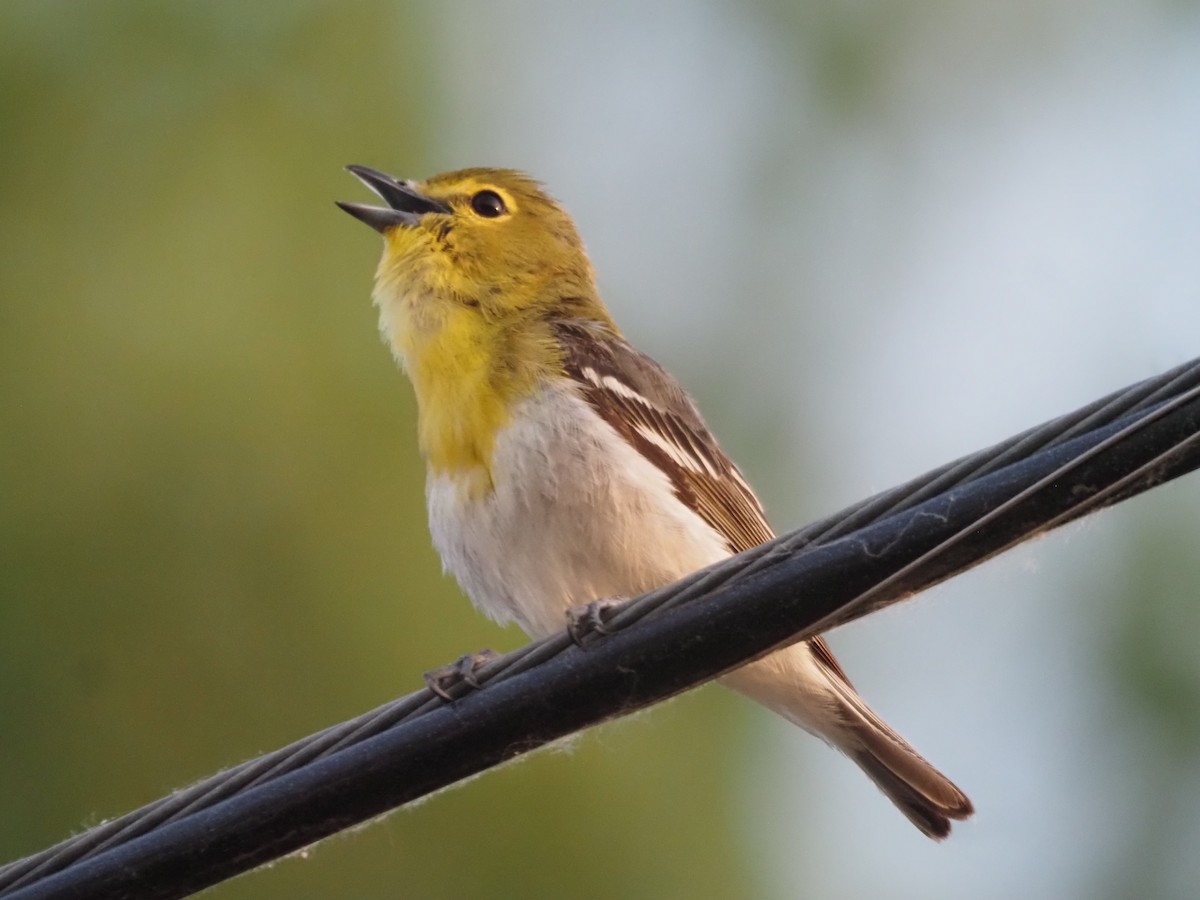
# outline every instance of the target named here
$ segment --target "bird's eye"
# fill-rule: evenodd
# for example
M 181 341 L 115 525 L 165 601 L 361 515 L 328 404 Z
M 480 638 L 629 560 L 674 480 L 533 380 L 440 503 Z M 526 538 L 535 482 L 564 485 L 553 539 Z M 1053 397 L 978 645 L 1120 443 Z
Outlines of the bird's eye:
M 471 199 L 471 206 L 475 213 L 486 218 L 496 218 L 506 212 L 506 206 L 499 194 L 491 190 L 481 190 L 473 195 Z

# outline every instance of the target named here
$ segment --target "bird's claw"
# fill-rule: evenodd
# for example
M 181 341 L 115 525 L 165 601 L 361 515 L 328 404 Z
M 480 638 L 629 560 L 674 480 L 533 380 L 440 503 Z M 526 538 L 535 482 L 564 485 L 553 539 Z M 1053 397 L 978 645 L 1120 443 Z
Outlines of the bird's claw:
M 486 649 L 474 654 L 468 654 L 451 663 L 425 673 L 423 677 L 428 688 L 437 696 L 447 702 L 451 702 L 456 698 L 451 692 L 457 685 L 465 683 L 473 691 L 482 687 L 475 674 L 482 666 L 499 656 L 494 650 Z
M 593 633 L 604 635 L 611 633 L 605 621 L 605 613 L 622 604 L 626 598 L 616 597 L 593 601 L 585 605 L 572 608 L 567 611 L 567 631 L 572 641 L 582 649 L 586 637 Z

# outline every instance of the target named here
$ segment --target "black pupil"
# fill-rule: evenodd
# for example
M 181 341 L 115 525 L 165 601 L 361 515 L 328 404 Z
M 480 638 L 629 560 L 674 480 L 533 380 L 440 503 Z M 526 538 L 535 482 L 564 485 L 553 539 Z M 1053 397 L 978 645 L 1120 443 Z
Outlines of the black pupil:
M 505 210 L 504 202 L 498 194 L 490 190 L 484 190 L 477 193 L 472 197 L 471 204 L 474 211 L 481 216 L 491 218 L 501 215 Z

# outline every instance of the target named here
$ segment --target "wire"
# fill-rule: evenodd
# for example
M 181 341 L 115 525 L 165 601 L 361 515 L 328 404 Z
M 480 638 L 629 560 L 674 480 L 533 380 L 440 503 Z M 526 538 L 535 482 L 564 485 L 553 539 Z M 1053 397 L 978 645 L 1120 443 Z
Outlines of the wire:
M 1198 360 L 1103 398 L 1073 412 L 630 602 L 605 616 L 605 636 L 594 635 L 582 650 L 563 632 L 491 661 L 474 673 L 484 690 L 456 686 L 457 701 L 449 705 L 426 689 L 213 777 L 0 870 L 0 897 L 180 897 L 595 722 L 637 709 L 712 678 L 770 650 L 870 612 L 959 572 L 1020 541 L 1200 466 L 1200 364 Z

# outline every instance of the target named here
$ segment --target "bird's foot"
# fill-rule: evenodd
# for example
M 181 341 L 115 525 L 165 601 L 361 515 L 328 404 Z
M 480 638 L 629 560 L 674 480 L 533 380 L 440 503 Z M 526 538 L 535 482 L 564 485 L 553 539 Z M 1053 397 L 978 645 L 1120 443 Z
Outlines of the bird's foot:
M 610 597 L 569 609 L 566 614 L 568 634 L 576 645 L 582 648 L 586 637 L 591 634 L 608 635 L 610 631 L 605 622 L 605 614 L 624 603 L 629 598 L 623 597 Z
M 477 653 L 464 656 L 452 663 L 424 673 L 425 683 L 434 694 L 449 703 L 455 699 L 451 692 L 457 685 L 465 683 L 473 691 L 482 687 L 475 674 L 479 668 L 498 657 L 496 652 L 488 648 Z

